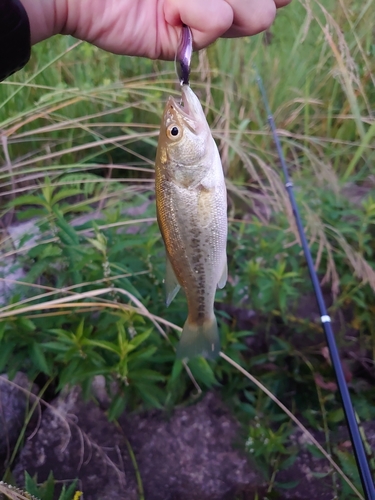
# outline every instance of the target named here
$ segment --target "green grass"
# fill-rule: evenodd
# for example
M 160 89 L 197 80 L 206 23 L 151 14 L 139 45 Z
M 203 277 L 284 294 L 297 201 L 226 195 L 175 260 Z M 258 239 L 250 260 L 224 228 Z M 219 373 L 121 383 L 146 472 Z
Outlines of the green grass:
M 166 310 L 163 299 L 164 253 L 155 218 L 153 168 L 160 118 L 167 94 L 178 92 L 173 64 L 112 55 L 64 36 L 34 46 L 31 63 L 0 86 L 0 127 L 2 131 L 0 185 L 0 212 L 3 222 L 0 249 L 2 257 L 12 258 L 13 266 L 22 265 L 27 275 L 16 287 L 8 305 L 0 308 L 0 369 L 13 373 L 24 368 L 33 379 L 41 373 L 59 389 L 68 383 L 80 383 L 89 397 L 92 377 L 99 373 L 118 381 L 109 414 L 113 419 L 125 408 L 155 407 L 166 409 L 192 401 L 198 391 L 216 386 L 255 440 L 258 435 L 253 427 L 255 416 L 263 420 L 259 436 L 271 436 L 278 446 L 264 449 L 259 438 L 255 460 L 264 472 L 270 491 L 277 488 L 277 469 L 294 456 L 286 437 L 292 428 L 289 418 L 224 359 L 212 364 L 198 358 L 185 366 L 175 360 L 174 350 L 186 313 L 186 302 L 180 297 Z M 345 424 L 337 395 L 317 382 L 317 374 L 330 382 L 333 374 L 323 354 L 324 342 L 320 329 L 309 309 L 299 310 L 299 299 L 312 293 L 266 115 L 255 79 L 256 67 L 262 76 L 294 182 L 316 266 L 330 302 L 330 314 L 337 318 L 335 334 L 340 347 L 349 354 L 344 362 L 355 376 L 350 385 L 357 412 L 362 420 L 375 419 L 375 401 L 370 381 L 357 378 L 358 365 L 374 379 L 375 341 L 374 315 L 375 267 L 374 117 L 375 47 L 371 3 L 354 0 L 315 2 L 295 0 L 289 8 L 281 10 L 270 35 L 243 40 L 221 40 L 193 58 L 192 84 L 204 104 L 214 136 L 220 148 L 229 192 L 229 284 L 218 295 L 223 352 L 250 371 L 293 411 L 296 417 L 325 432 L 327 448 L 360 488 L 353 465 L 332 440 L 332 431 Z M 6 231 L 10 222 L 35 218 L 39 232 L 35 241 L 28 234 L 15 246 Z M 231 307 L 255 310 L 257 321 L 247 328 L 225 312 Z M 261 339 L 259 350 L 248 349 L 249 336 Z M 358 498 L 343 484 L 340 498 Z

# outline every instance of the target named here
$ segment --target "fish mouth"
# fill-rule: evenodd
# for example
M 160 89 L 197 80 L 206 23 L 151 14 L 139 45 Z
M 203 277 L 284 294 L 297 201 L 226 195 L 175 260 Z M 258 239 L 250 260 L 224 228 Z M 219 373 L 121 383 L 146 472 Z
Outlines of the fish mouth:
M 171 96 L 168 100 L 167 107 L 167 118 L 172 119 L 174 118 L 177 121 L 181 121 L 191 129 L 191 130 L 196 132 L 199 127 L 199 124 L 205 122 L 205 116 L 199 101 L 197 97 L 188 85 L 183 85 L 181 99 L 179 100 Z
M 175 109 L 178 114 L 185 118 L 190 120 L 195 118 L 191 115 L 191 114 L 188 101 L 183 93 L 182 96 L 179 100 L 171 96 L 168 103 L 170 107 L 170 110 Z

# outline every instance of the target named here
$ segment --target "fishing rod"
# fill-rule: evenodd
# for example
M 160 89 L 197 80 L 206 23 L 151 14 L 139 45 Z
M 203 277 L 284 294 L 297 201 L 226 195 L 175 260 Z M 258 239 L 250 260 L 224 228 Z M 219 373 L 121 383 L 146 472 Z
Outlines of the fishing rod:
M 366 500 L 375 500 L 375 489 L 364 447 L 355 415 L 348 388 L 345 379 L 335 339 L 331 325 L 331 319 L 327 312 L 320 285 L 315 268 L 296 201 L 293 189 L 293 183 L 289 175 L 287 166 L 281 146 L 274 120 L 269 104 L 263 82 L 257 70 L 255 69 L 257 82 L 267 114 L 268 120 L 281 164 L 284 176 L 286 190 L 287 190 L 300 237 L 301 243 L 320 312 L 320 319 L 325 335 L 340 395 L 356 461 Z
M 269 105 L 263 82 L 256 69 L 257 81 L 262 97 L 277 150 L 280 159 L 285 180 L 285 185 L 289 196 L 309 271 L 319 309 L 321 322 L 326 338 L 341 398 L 345 416 L 366 500 L 375 500 L 375 489 L 365 451 L 359 430 L 342 367 L 337 347 L 331 325 L 331 319 L 327 312 L 319 282 L 314 265 L 293 191 L 293 184 L 290 178 L 271 111 Z M 192 35 L 188 26 L 183 24 L 180 42 L 175 58 L 176 72 L 181 85 L 189 85 L 190 66 L 192 51 Z

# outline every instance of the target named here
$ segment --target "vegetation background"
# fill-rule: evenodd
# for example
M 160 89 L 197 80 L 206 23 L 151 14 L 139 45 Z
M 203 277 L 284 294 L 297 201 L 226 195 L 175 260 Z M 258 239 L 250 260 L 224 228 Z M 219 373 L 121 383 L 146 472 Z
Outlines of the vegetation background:
M 187 308 L 182 294 L 166 310 L 163 291 L 164 251 L 155 218 L 153 168 L 160 118 L 168 94 L 179 95 L 173 63 L 115 56 L 68 37 L 56 37 L 34 47 L 31 63 L 0 85 L 1 169 L 0 173 L 1 278 L 7 298 L 0 309 L 0 370 L 12 376 L 21 369 L 52 397 L 68 384 L 80 384 L 89 398 L 94 375 L 105 375 L 112 400 L 108 418 L 115 419 L 124 409 L 155 408 L 168 409 L 192 402 L 198 392 L 215 387 L 240 419 L 246 432 L 245 446 L 273 490 L 277 470 L 292 463 L 298 450 L 287 441 L 294 424 L 276 404 L 223 358 L 213 363 L 197 358 L 185 366 L 175 359 L 175 347 Z M 193 57 L 191 84 L 200 97 L 222 156 L 229 196 L 229 283 L 216 296 L 223 352 L 265 384 L 299 419 L 313 429 L 324 430 L 327 451 L 360 488 L 352 453 L 333 444 L 332 435 L 344 419 L 319 323 L 308 275 L 256 80 L 255 66 L 262 76 L 291 173 L 314 259 L 325 293 L 356 410 L 361 421 L 375 420 L 374 364 L 375 356 L 375 176 L 375 90 L 375 9 L 372 1 L 346 0 L 297 1 L 279 12 L 271 31 L 250 39 L 222 40 Z M 339 499 L 359 497 L 344 482 Z M 337 492 L 336 480 L 332 471 L 332 488 Z M 369 458 L 375 474 L 374 457 Z

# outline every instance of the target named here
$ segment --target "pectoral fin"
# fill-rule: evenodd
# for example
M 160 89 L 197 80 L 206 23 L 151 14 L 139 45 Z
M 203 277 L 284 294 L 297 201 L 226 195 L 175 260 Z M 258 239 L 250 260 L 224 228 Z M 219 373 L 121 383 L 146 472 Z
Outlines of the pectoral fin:
M 227 281 L 228 273 L 227 265 L 227 261 L 226 259 L 225 264 L 222 273 L 217 285 L 218 288 L 221 289 L 224 287 Z
M 166 276 L 165 280 L 166 300 L 166 306 L 168 307 L 175 297 L 180 289 L 180 284 L 179 284 L 168 256 L 166 258 Z

